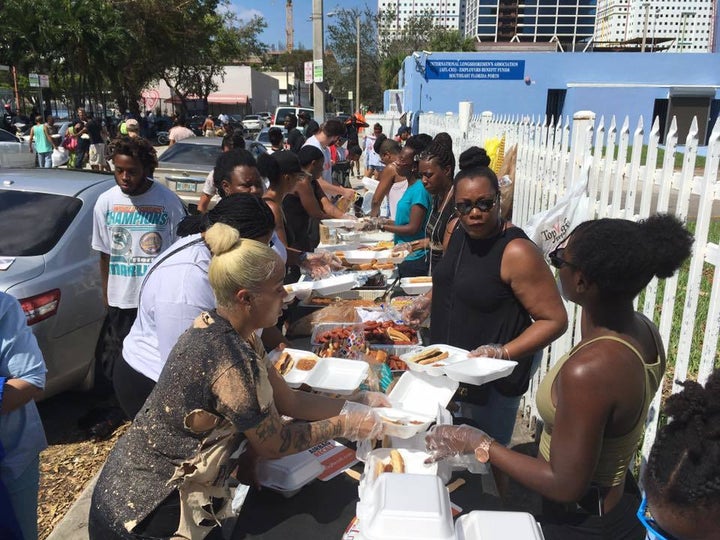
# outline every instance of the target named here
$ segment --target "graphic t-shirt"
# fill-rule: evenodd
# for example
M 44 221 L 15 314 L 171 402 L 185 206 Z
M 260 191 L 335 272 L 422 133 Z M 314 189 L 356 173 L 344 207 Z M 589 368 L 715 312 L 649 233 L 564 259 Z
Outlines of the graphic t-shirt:
M 177 195 L 163 185 L 153 182 L 149 190 L 140 195 L 134 196 L 125 195 L 117 185 L 101 195 L 95 204 L 92 248 L 109 255 L 108 302 L 110 306 L 126 309 L 136 308 L 140 286 L 144 276 L 153 260 L 176 240 L 176 226 L 186 214 L 185 208 Z

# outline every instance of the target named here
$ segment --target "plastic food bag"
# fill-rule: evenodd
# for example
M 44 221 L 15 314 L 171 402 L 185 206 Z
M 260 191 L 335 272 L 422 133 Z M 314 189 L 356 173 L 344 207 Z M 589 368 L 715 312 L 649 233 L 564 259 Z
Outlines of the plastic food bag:
M 61 166 L 65 164 L 69 161 L 69 153 L 67 149 L 61 146 L 54 149 L 51 156 L 52 162 L 52 166 L 56 168 Z

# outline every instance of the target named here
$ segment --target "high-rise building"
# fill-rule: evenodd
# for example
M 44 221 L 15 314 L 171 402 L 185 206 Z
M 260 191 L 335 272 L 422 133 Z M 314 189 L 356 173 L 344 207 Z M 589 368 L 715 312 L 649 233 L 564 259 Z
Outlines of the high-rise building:
M 541 42 L 558 41 L 565 51 L 582 50 L 593 36 L 596 16 L 596 0 L 466 0 L 465 36 L 478 39 L 482 42 L 507 42 L 511 41 L 530 42 Z
M 597 21 L 594 40 L 597 45 L 630 44 L 641 45 L 644 37 L 646 51 L 665 50 L 672 52 L 712 52 L 712 42 L 717 14 L 717 0 L 654 0 L 650 1 L 606 0 L 598 0 Z
M 394 23 L 385 27 L 387 32 L 400 31 L 410 18 L 429 12 L 433 13 L 435 25 L 464 33 L 465 21 L 465 6 L 466 0 L 378 0 L 378 12 L 393 12 L 395 16 Z

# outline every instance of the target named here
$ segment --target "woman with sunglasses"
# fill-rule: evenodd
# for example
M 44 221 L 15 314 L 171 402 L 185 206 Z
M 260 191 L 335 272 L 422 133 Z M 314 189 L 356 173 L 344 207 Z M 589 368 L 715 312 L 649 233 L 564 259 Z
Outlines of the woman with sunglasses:
M 493 357 L 516 360 L 518 365 L 510 376 L 483 386 L 461 385 L 456 397 L 462 404 L 462 414 L 473 419 L 478 426 L 506 445 L 510 442 L 521 396 L 526 391 L 534 362 L 534 355 L 563 333 L 567 324 L 567 315 L 553 276 L 537 247 L 529 240 L 522 230 L 504 221 L 500 215 L 499 185 L 495 173 L 485 166 L 460 171 L 455 179 L 453 207 L 460 224 L 452 234 L 446 252 L 433 271 L 433 289 L 405 310 L 409 321 L 416 324 L 431 313 L 430 342 L 448 344 L 472 351 L 471 356 Z
M 246 449 L 263 459 L 273 459 L 297 453 L 327 440 L 342 436 L 351 440 L 373 439 L 382 433 L 382 421 L 370 406 L 301 392 L 281 393 L 282 377 L 265 358 L 254 331 L 275 325 L 283 305 L 285 264 L 266 243 L 241 238 L 237 229 L 218 222 L 205 233 L 205 239 L 213 254 L 207 273 L 218 307 L 201 313 L 173 347 L 164 370 L 141 412 L 112 450 L 95 487 L 89 521 L 90 540 L 154 538 L 222 538 L 217 523 L 229 515 L 230 493 L 227 481 L 238 465 L 232 455 Z M 306 422 L 283 423 L 281 414 Z M 247 465 L 237 472 L 248 474 Z
M 720 538 L 720 369 L 716 369 L 708 379 L 704 387 L 695 381 L 684 381 L 684 390 L 669 397 L 665 405 L 665 414 L 672 420 L 659 430 L 644 471 L 643 484 L 645 495 L 638 511 L 638 517 L 647 530 L 647 537 L 651 540 L 712 540 Z
M 541 522 L 545 539 L 605 538 L 610 539 L 643 539 L 645 531 L 635 516 L 640 500 L 628 469 L 643 435 L 648 408 L 664 374 L 666 354 L 654 322 L 634 310 L 633 300 L 653 277 L 670 277 L 689 255 L 693 238 L 680 221 L 670 215 L 658 215 L 637 223 L 621 219 L 602 219 L 583 223 L 572 232 L 566 244 L 550 254 L 551 263 L 558 269 L 559 282 L 564 298 L 582 307 L 580 341 L 552 367 L 539 386 L 537 404 L 544 426 L 540 441 L 540 454 L 535 458 L 512 451 L 483 431 L 467 426 L 440 427 L 427 435 L 426 444 L 436 459 L 452 454 L 474 454 L 479 461 L 488 463 L 544 497 Z

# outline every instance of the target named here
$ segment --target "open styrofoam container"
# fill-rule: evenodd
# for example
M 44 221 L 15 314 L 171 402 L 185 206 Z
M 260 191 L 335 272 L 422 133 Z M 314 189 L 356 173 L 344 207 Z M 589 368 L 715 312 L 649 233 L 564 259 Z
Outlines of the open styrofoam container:
M 517 365 L 515 361 L 481 357 L 473 357 L 463 361 L 449 364 L 443 368 L 447 377 L 455 380 L 461 382 L 474 385 L 480 385 L 509 376 Z
M 380 462 L 385 463 L 389 462 L 391 448 L 379 448 L 370 452 L 367 456 L 365 463 L 364 470 L 359 483 L 359 495 L 362 502 L 368 505 L 373 494 L 372 487 L 381 475 L 376 474 L 376 465 Z M 404 474 L 415 474 L 438 475 L 438 463 L 426 464 L 425 461 L 430 455 L 426 451 L 402 448 L 397 449 L 400 454 L 404 463 Z M 394 473 L 381 473 L 384 474 L 396 474 Z
M 347 274 L 342 274 L 318 280 L 313 282 L 313 291 L 318 294 L 325 296 L 351 290 L 353 288 L 357 285 L 356 275 L 349 273 Z
M 282 351 L 288 353 L 295 363 L 292 369 L 286 374 L 283 377 L 291 388 L 296 388 L 305 383 L 312 372 L 317 369 L 318 365 L 322 360 L 318 356 L 311 352 L 292 348 L 286 348 Z M 316 362 L 315 366 L 310 370 L 301 370 L 296 368 L 298 360 L 303 359 L 304 358 L 313 358 Z M 273 364 L 277 361 L 280 355 L 272 353 L 269 357 Z
M 283 302 L 289 302 L 297 298 L 300 300 L 305 300 L 310 297 L 314 287 L 314 283 L 311 281 L 300 281 L 295 283 L 287 284 L 284 286 L 287 294 Z
M 355 229 L 359 223 L 357 219 L 347 218 L 337 218 L 333 219 L 325 219 L 321 220 L 321 223 L 326 226 L 333 228 L 343 228 L 355 230 Z
M 399 357 L 406 363 L 410 371 L 421 372 L 426 373 L 432 376 L 440 376 L 445 374 L 445 369 L 447 366 L 467 360 L 469 351 L 449 345 L 443 344 L 437 344 L 424 347 L 415 349 L 415 351 L 406 353 Z M 428 349 L 437 349 L 448 353 L 448 357 L 435 363 L 423 365 L 407 360 L 410 358 L 419 354 Z
M 370 243 L 370 244 L 382 241 L 389 241 L 394 240 L 394 234 L 389 232 L 373 231 L 375 232 L 359 231 L 345 232 L 341 230 L 337 233 L 342 242 Z
M 397 264 L 403 261 L 409 253 L 408 251 L 395 252 L 391 249 L 380 250 L 378 251 L 357 249 L 359 250 L 350 250 L 344 251 L 342 255 L 348 263 L 355 264 L 364 264 L 372 262 L 385 263 L 392 262 Z
M 402 278 L 400 281 L 400 285 L 404 292 L 410 295 L 418 295 L 423 294 L 427 292 L 432 289 L 432 281 L 422 282 L 412 282 L 413 278 Z
M 388 396 L 389 400 L 392 404 L 393 408 L 375 408 L 376 412 L 384 419 L 385 435 L 406 439 L 426 430 L 435 419 L 437 414 L 438 406 L 444 407 L 448 404 L 458 387 L 458 382 L 446 377 L 435 377 L 422 373 L 408 371 L 402 375 Z
M 295 495 L 302 487 L 316 478 L 324 472 L 324 468 L 316 458 L 308 452 L 301 452 L 296 454 L 273 460 L 259 460 L 257 468 L 258 479 L 261 485 L 277 491 L 287 497 Z
M 474 511 L 459 517 L 455 525 L 457 540 L 505 540 L 509 538 L 513 540 L 543 540 L 544 538 L 541 528 L 531 514 L 520 512 L 492 511 Z
M 295 362 L 293 368 L 283 377 L 290 388 L 297 388 L 304 384 L 310 386 L 313 390 L 344 395 L 353 393 L 367 377 L 369 370 L 369 365 L 363 361 L 329 357 L 321 358 L 311 352 L 286 347 L 283 351 L 288 353 Z M 297 368 L 297 361 L 305 358 L 314 359 L 317 363 L 309 370 L 302 370 Z M 270 359 L 273 363 L 278 360 L 279 354 L 270 355 Z
M 448 492 L 438 476 L 421 474 L 382 474 L 373 487 L 374 494 L 367 504 L 363 501 L 358 504 L 357 515 L 362 528 L 362 537 L 366 540 L 420 540 L 424 539 L 445 540 L 456 540 Z

